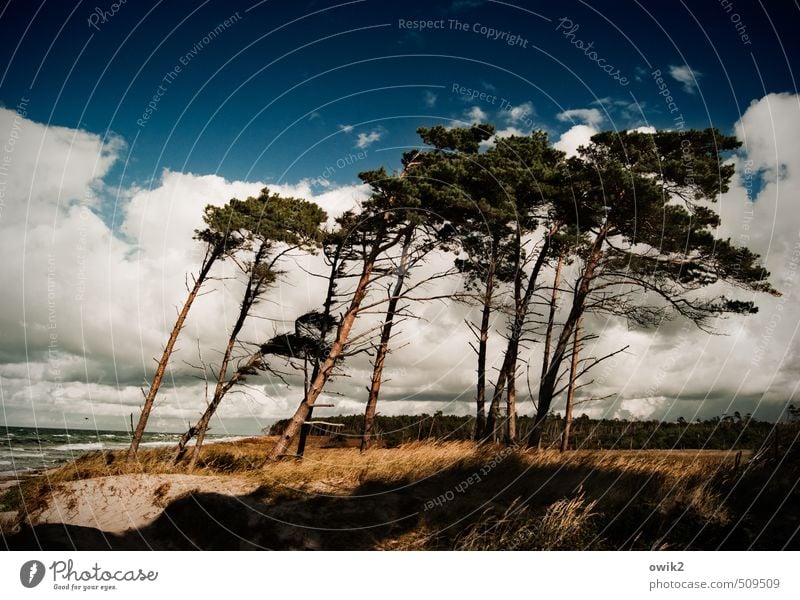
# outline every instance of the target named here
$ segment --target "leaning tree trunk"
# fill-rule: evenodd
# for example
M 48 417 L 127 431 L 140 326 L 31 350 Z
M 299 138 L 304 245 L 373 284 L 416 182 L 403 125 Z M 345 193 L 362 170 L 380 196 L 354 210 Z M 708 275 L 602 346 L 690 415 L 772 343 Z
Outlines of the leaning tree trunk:
M 572 307 L 560 334 L 550 362 L 546 369 L 545 375 L 540 382 L 537 412 L 528 437 L 528 446 L 538 448 L 541 442 L 541 432 L 542 426 L 550 410 L 561 365 L 568 345 L 578 322 L 583 313 L 586 299 L 595 275 L 595 271 L 602 257 L 602 249 L 608 226 L 604 224 L 592 248 L 578 286 L 574 293 Z
M 242 364 L 225 384 L 220 397 L 222 397 L 248 374 L 253 372 L 263 360 L 263 353 L 259 350 L 250 356 L 246 362 Z M 186 445 L 198 431 L 199 421 L 198 424 L 190 427 L 181 437 L 175 457 L 177 463 L 183 456 L 185 451 Z M 196 447 L 195 452 L 192 456 L 192 460 L 190 464 L 190 469 L 195 466 L 199 453 L 199 447 Z
M 127 463 L 134 462 L 157 394 L 163 379 L 171 355 L 180 332 L 188 315 L 190 309 L 210 271 L 214 263 L 222 254 L 223 248 L 220 244 L 207 250 L 201 269 L 177 318 L 164 349 L 155 374 L 144 402 L 137 425 L 132 435 L 131 444 L 127 453 Z
M 369 280 L 372 275 L 380 244 L 376 241 L 370 254 L 365 262 L 350 304 L 339 325 L 336 337 L 326 358 L 322 364 L 318 374 L 312 381 L 308 394 L 301 403 L 281 436 L 265 460 L 265 464 L 277 461 L 282 458 L 306 421 L 316 400 L 320 395 L 338 360 L 342 357 L 350 334 L 362 302 L 366 295 Z
M 362 437 L 360 449 L 362 453 L 367 450 L 371 442 L 380 389 L 382 382 L 382 375 L 397 308 L 404 283 L 408 266 L 408 255 L 414 229 L 410 227 L 406 233 L 402 250 L 400 264 L 397 270 L 397 280 L 388 303 L 385 320 L 382 327 L 380 339 L 376 354 L 368 399 L 365 411 Z
M 195 426 L 189 428 L 179 441 L 175 454 L 175 462 L 181 461 L 186 451 L 186 445 L 193 435 L 197 440 L 191 454 L 190 469 L 195 465 L 211 419 L 215 413 L 227 391 L 231 389 L 232 384 L 226 381 L 227 372 L 236 342 L 252 307 L 258 297 L 262 287 L 259 271 L 267 245 L 262 244 L 256 254 L 240 308 L 239 314 L 229 336 L 217 377 L 217 382 L 212 400 Z
M 565 452 L 569 446 L 569 438 L 573 412 L 574 398 L 580 339 L 580 329 L 581 323 L 579 319 L 575 327 L 569 377 L 569 384 L 565 412 L 565 422 L 561 442 L 560 451 Z
M 552 334 L 557 306 L 560 278 L 564 258 L 563 254 L 559 254 L 559 256 L 555 272 L 553 286 L 550 303 L 548 319 L 544 342 L 543 357 L 541 379 L 545 377 L 549 364 L 552 338 Z
M 519 346 L 528 312 L 531 300 L 534 294 L 538 277 L 545 262 L 550 248 L 552 235 L 558 229 L 554 224 L 545 240 L 530 275 L 524 294 L 520 298 L 519 293 L 515 295 L 519 298 L 515 303 L 515 313 L 512 328 L 503 362 L 498 378 L 490 407 L 484 439 L 488 439 L 490 435 L 494 436 L 499 413 L 499 407 L 504 389 L 506 388 L 513 408 L 507 405 L 508 410 L 515 411 L 515 383 Z M 516 439 L 516 428 L 512 433 L 507 425 L 505 439 Z M 514 414 L 512 425 L 515 429 L 516 421 Z M 506 416 L 512 416 L 511 412 Z
M 331 266 L 325 300 L 323 304 L 323 315 L 322 326 L 320 330 L 320 340 L 323 344 L 328 334 L 328 320 L 331 314 L 336 290 L 336 277 L 341 265 L 340 261 L 342 249 L 342 245 L 337 243 L 331 262 Z M 309 380 L 306 363 L 304 367 L 304 401 L 307 401 L 309 385 L 309 381 L 313 381 L 318 376 L 320 369 L 320 361 L 319 356 L 315 356 L 314 361 L 314 367 Z M 298 459 L 303 458 L 307 440 L 311 426 L 305 422 L 301 428 L 298 443 L 297 454 Z M 313 410 L 313 406 L 310 408 L 306 420 L 312 419 Z
M 216 412 L 226 392 L 231 389 L 230 381 L 225 381 L 228 367 L 230 363 L 238 334 L 241 329 L 246 314 L 243 310 L 229 339 L 220 368 L 214 396 L 194 428 L 189 429 L 194 431 L 196 441 L 191 455 L 190 468 L 194 468 L 201 448 L 211 419 Z M 180 459 L 185 450 L 185 444 L 178 446 L 176 461 Z
M 365 258 L 361 274 L 349 306 L 338 327 L 336 338 L 316 377 L 313 377 L 311 386 L 283 433 L 264 461 L 264 465 L 280 460 L 287 452 L 290 445 L 312 413 L 316 400 L 322 392 L 337 362 L 343 355 L 353 326 L 363 301 L 367 294 L 369 281 L 380 253 L 388 248 L 380 246 L 386 233 L 386 222 L 382 220 L 374 237 L 371 251 Z M 413 159 L 407 163 L 399 178 L 405 177 L 409 169 L 416 164 Z

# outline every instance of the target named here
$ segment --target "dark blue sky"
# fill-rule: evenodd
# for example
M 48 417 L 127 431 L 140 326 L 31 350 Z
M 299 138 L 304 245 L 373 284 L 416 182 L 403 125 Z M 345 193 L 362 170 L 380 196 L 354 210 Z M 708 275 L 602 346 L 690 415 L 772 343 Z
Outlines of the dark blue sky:
M 378 0 L 305 2 L 276 0 L 127 2 L 103 21 L 99 12 L 112 10 L 111 0 L 80 2 L 12 0 L 2 9 L 0 43 L 6 66 L 0 82 L 0 102 L 9 107 L 28 97 L 27 117 L 41 122 L 122 136 L 130 145 L 127 165 L 118 164 L 109 184 L 145 184 L 165 168 L 254 180 L 291 182 L 325 175 L 338 184 L 354 181 L 357 171 L 381 164 L 395 166 L 399 152 L 386 149 L 415 143 L 417 126 L 463 118 L 466 109 L 478 105 L 501 128 L 511 124 L 499 110 L 500 97 L 517 106 L 531 101 L 535 111 L 531 122 L 557 136 L 575 123 L 555 118 L 563 110 L 598 107 L 597 100 L 605 97 L 609 118 L 599 127 L 619 129 L 642 125 L 675 126 L 650 72 L 687 65 L 700 74 L 696 91 L 668 76 L 669 89 L 688 127 L 716 126 L 727 132 L 752 100 L 771 92 L 796 91 L 791 59 L 798 57 L 797 8 L 784 1 L 755 2 L 707 0 L 689 3 L 657 1 L 635 2 L 485 2 L 474 0 L 387 2 Z M 359 133 L 380 138 L 366 147 L 366 157 L 342 168 L 326 169 L 355 151 Z M 498 100 L 469 102 L 452 90 L 453 83 L 487 92 Z M 419 31 L 399 27 L 399 20 L 437 20 L 444 28 Z M 612 64 L 630 82 L 623 86 L 600 67 Z M 594 57 L 575 46 L 577 41 L 593 42 Z M 500 39 L 487 39 L 480 27 L 497 29 Z M 517 34 L 521 42 L 511 46 L 503 39 Z M 466 31 L 454 29 L 451 18 L 466 24 Z M 156 109 L 143 119 L 153 97 Z M 177 64 L 182 70 L 165 82 Z M 220 24 L 237 13 L 228 27 Z

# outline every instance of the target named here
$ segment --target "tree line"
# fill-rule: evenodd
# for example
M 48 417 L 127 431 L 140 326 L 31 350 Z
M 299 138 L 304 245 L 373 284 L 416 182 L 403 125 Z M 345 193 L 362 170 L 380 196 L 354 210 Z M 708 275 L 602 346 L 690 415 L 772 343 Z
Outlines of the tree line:
M 498 139 L 491 123 L 451 129 L 440 126 L 418 129 L 419 146 L 400 155 L 401 168 L 392 174 L 381 168 L 358 174 L 371 193 L 359 207 L 331 219 L 315 203 L 262 191 L 261 195 L 205 208 L 204 227 L 194 235 L 206 251 L 148 387 L 127 458 L 133 462 L 186 317 L 218 262 L 233 262 L 244 285 L 239 310 L 218 363 L 204 368 L 214 379 L 200 418 L 184 432 L 174 457 L 195 464 L 211 419 L 228 393 L 252 376 L 268 372 L 281 376 L 275 364 L 289 364 L 303 375 L 303 392 L 294 413 L 283 426 L 264 464 L 282 459 L 296 442 L 301 455 L 315 405 L 331 379 L 345 373 L 349 358 L 366 353 L 373 364 L 360 431 L 362 451 L 374 443 L 381 387 L 392 367 L 389 353 L 398 328 L 422 303 L 443 297 L 428 293 L 436 280 L 457 278 L 462 289 L 445 297 L 474 307 L 475 319 L 464 323 L 475 339 L 470 345 L 475 354 L 475 417 L 468 436 L 478 441 L 501 440 L 506 444 L 539 447 L 549 442 L 553 402 L 565 394 L 567 407 L 559 432 L 562 449 L 570 448 L 570 430 L 580 425 L 572 417 L 577 390 L 590 384 L 591 369 L 627 349 L 626 345 L 601 356 L 590 355 L 590 343 L 602 334 L 590 329 L 591 315 L 605 315 L 626 321 L 635 328 L 656 327 L 671 319 L 682 319 L 711 334 L 715 318 L 755 313 L 755 292 L 777 295 L 758 255 L 714 234 L 721 221 L 712 204 L 727 190 L 735 169 L 724 160 L 741 145 L 714 129 L 680 131 L 598 133 L 571 158 L 551 145 L 545 131 Z M 310 274 L 328 282 L 317 308 L 297 318 L 292 329 L 257 344 L 240 339 L 244 325 L 281 277 L 285 260 L 303 253 L 322 254 L 326 271 Z M 539 382 L 529 392 L 536 409 L 531 419 L 517 417 L 517 397 L 524 371 L 526 382 L 533 366 Z M 435 273 L 419 268 L 442 256 L 449 266 Z M 491 357 L 489 340 L 502 335 L 502 356 Z M 532 345 L 542 344 L 541 363 L 532 366 Z M 356 326 L 378 313 L 380 323 L 358 330 Z
M 777 423 L 754 419 L 751 415 L 735 414 L 691 421 L 679 417 L 676 421 L 613 419 L 594 419 L 583 414 L 573 420 L 568 449 L 620 449 L 624 450 L 671 449 L 755 450 L 773 444 L 775 434 L 781 447 L 795 444 L 800 434 L 800 418 Z M 424 440 L 457 441 L 474 439 L 475 416 L 447 415 L 437 412 L 432 414 L 388 416 L 380 415 L 376 417 L 373 431 L 382 446 L 392 447 L 405 443 Z M 325 418 L 325 422 L 344 425 L 334 431 L 321 426 L 316 433 L 330 438 L 326 443 L 331 446 L 349 446 L 362 435 L 363 415 L 339 415 Z M 550 413 L 546 418 L 542 430 L 541 441 L 544 448 L 561 448 L 565 420 L 561 413 Z M 520 436 L 524 437 L 533 424 L 533 417 L 521 415 L 517 421 Z M 276 421 L 268 430 L 268 435 L 279 436 L 284 432 L 288 419 Z

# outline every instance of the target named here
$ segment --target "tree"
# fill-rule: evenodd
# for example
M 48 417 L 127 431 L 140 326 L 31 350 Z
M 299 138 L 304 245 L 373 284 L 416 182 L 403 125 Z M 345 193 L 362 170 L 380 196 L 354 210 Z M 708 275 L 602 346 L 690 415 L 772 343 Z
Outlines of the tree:
M 514 143 L 510 138 L 495 143 L 487 152 L 479 153 L 480 145 L 488 141 L 494 133 L 494 125 L 482 124 L 466 128 L 448 130 L 440 126 L 419 130 L 423 140 L 433 148 L 431 155 L 439 160 L 428 167 L 430 179 L 426 197 L 433 198 L 438 211 L 445 216 L 459 243 L 457 249 L 460 253 L 455 262 L 459 271 L 465 275 L 465 286 L 468 292 L 467 298 L 481 308 L 479 323 L 467 321 L 467 325 L 475 337 L 476 345 L 471 345 L 477 356 L 476 405 L 475 439 L 483 439 L 487 428 L 486 402 L 488 347 L 492 312 L 497 309 L 501 299 L 501 285 L 515 281 L 519 270 L 520 228 L 516 226 L 520 213 L 514 182 L 519 179 L 518 172 L 526 168 L 529 157 L 520 156 L 517 147 L 525 142 Z M 493 422 L 495 415 L 490 408 L 488 420 Z
M 365 411 L 361 450 L 367 450 L 371 440 L 386 358 L 393 329 L 401 312 L 398 301 L 408 297 L 411 291 L 435 280 L 453 274 L 452 269 L 433 274 L 409 287 L 407 283 L 411 268 L 425 260 L 429 253 L 438 248 L 451 252 L 471 248 L 470 244 L 461 244 L 460 235 L 475 236 L 472 228 L 465 228 L 465 222 L 474 225 L 476 216 L 467 217 L 474 209 L 464 210 L 464 196 L 462 190 L 453 191 L 459 173 L 464 174 L 476 160 L 480 143 L 488 138 L 494 130 L 490 125 L 447 130 L 439 126 L 430 129 L 420 128 L 417 132 L 430 149 L 408 153 L 404 161 L 413 160 L 414 172 L 406 181 L 414 189 L 413 194 L 421 199 L 423 209 L 407 211 L 407 223 L 397 265 L 392 264 L 392 272 L 396 277 L 393 287 L 389 286 L 387 307 L 379 341 L 376 346 L 368 400 Z M 416 301 L 432 300 L 437 297 L 411 298 Z M 485 337 L 483 343 L 483 365 L 485 369 Z
M 569 439 L 574 401 L 574 396 L 576 385 L 578 360 L 580 340 L 580 319 L 576 325 L 573 337 L 573 344 L 570 364 L 570 368 L 568 390 L 565 411 L 564 427 L 561 440 L 560 451 L 565 452 L 569 447 Z
M 210 421 L 225 395 L 241 377 L 261 363 L 260 352 L 251 353 L 244 362 L 245 372 L 235 370 L 236 381 L 227 381 L 228 372 L 241 331 L 253 308 L 280 273 L 276 267 L 279 260 L 294 250 L 313 251 L 320 243 L 320 225 L 327 217 L 326 213 L 314 203 L 294 198 L 284 198 L 277 194 L 272 194 L 265 188 L 258 197 L 251 197 L 243 201 L 232 201 L 227 207 L 213 208 L 221 213 L 219 217 L 237 223 L 244 236 L 252 255 L 251 260 L 239 264 L 246 277 L 246 283 L 237 318 L 230 332 L 217 374 L 217 380 L 213 397 L 195 426 L 189 428 L 180 439 L 176 452 L 176 460 L 180 460 L 190 439 L 196 436 L 196 443 L 190 461 L 190 468 L 196 464 Z
M 330 350 L 329 336 L 338 326 L 339 322 L 333 315 L 339 280 L 345 276 L 344 270 L 346 262 L 355 259 L 355 254 L 349 251 L 349 238 L 347 233 L 355 221 L 355 215 L 349 211 L 336 219 L 336 227 L 325 232 L 322 243 L 322 251 L 329 269 L 325 298 L 322 312 L 312 311 L 298 318 L 295 323 L 295 333 L 276 336 L 261 348 L 265 353 L 283 356 L 291 362 L 297 359 L 303 360 L 302 368 L 304 376 L 304 402 L 308 397 L 309 383 L 318 377 L 322 362 Z M 303 457 L 306 440 L 310 426 L 305 422 L 301 428 L 298 444 L 297 457 Z M 309 378 L 308 368 L 309 360 L 314 367 Z M 306 420 L 311 418 L 313 411 L 313 405 L 309 410 Z
M 513 201 L 514 217 L 511 223 L 513 234 L 511 241 L 511 269 L 513 273 L 513 310 L 507 335 L 507 346 L 492 397 L 484 438 L 494 435 L 499 414 L 500 401 L 505 390 L 507 397 L 504 439 L 507 444 L 516 444 L 516 381 L 519 353 L 532 303 L 539 289 L 539 277 L 543 269 L 557 254 L 556 236 L 565 218 L 560 212 L 566 204 L 561 166 L 565 154 L 552 148 L 545 132 L 533 132 L 530 136 L 505 138 L 498 141 L 486 154 L 492 172 L 506 195 Z
M 746 291 L 776 294 L 756 254 L 713 235 L 720 218 L 708 205 L 726 191 L 734 167 L 723 163 L 722 153 L 736 149 L 740 143 L 710 128 L 704 131 L 641 133 L 602 133 L 593 137 L 590 145 L 580 150 L 580 156 L 568 160 L 567 167 L 575 200 L 575 253 L 582 263 L 574 286 L 571 305 L 540 382 L 536 415 L 527 443 L 537 448 L 541 435 L 541 427 L 550 409 L 567 348 L 579 320 L 586 310 L 599 310 L 620 315 L 641 326 L 660 322 L 663 318 L 684 317 L 710 333 L 709 318 L 726 314 L 748 314 L 757 311 L 753 303 L 728 298 L 723 294 L 707 297 L 702 292 L 714 285 L 716 293 L 723 283 Z
M 390 293 L 384 321 L 381 328 L 380 340 L 376 348 L 376 354 L 373 365 L 373 371 L 369 389 L 369 395 L 365 410 L 361 444 L 360 448 L 362 452 L 368 449 L 373 435 L 374 422 L 388 347 L 398 310 L 398 306 L 409 267 L 409 255 L 414 233 L 414 225 L 409 225 L 405 230 L 399 263 L 395 270 L 396 278 L 393 288 Z
M 360 178 L 372 187 L 372 195 L 363 204 L 357 223 L 346 223 L 348 230 L 344 233 L 349 250 L 359 254 L 359 271 L 355 287 L 350 296 L 350 302 L 338 322 L 336 334 L 325 358 L 321 363 L 316 377 L 311 380 L 307 392 L 284 431 L 265 459 L 265 465 L 281 459 L 306 422 L 318 397 L 322 392 L 336 365 L 347 354 L 352 329 L 372 283 L 386 275 L 375 271 L 380 255 L 403 241 L 402 230 L 407 223 L 409 209 L 419 208 L 420 201 L 404 180 L 405 174 L 414 164 L 413 155 L 406 155 L 404 159 L 404 170 L 399 177 L 389 177 L 384 169 L 359 173 Z
M 205 243 L 205 253 L 197 276 L 193 277 L 193 284 L 175 322 L 163 351 L 140 414 L 137 425 L 132 434 L 131 444 L 127 453 L 127 460 L 130 464 L 135 460 L 145 429 L 164 375 L 178 337 L 190 310 L 212 268 L 217 261 L 231 255 L 241 248 L 244 238 L 236 220 L 228 219 L 228 213 L 210 205 L 205 208 L 204 221 L 208 227 L 195 231 L 194 239 Z M 238 201 L 230 200 L 229 206 Z

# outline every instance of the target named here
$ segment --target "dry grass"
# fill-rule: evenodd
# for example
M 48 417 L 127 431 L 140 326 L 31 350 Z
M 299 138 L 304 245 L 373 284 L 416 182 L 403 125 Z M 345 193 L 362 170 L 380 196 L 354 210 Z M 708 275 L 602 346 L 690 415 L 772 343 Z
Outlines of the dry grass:
M 313 439 L 302 461 L 292 459 L 260 467 L 274 439 L 253 438 L 233 443 L 206 445 L 193 474 L 231 477 L 253 483 L 254 493 L 237 500 L 239 512 L 249 512 L 247 523 L 242 522 L 235 547 L 306 548 L 415 548 L 506 549 L 656 548 L 745 547 L 770 539 L 753 523 L 752 507 L 743 521 L 741 500 L 756 482 L 782 486 L 775 497 L 784 500 L 791 480 L 797 481 L 796 463 L 779 478 L 765 475 L 761 466 L 735 467 L 735 453 L 715 451 L 577 451 L 564 454 L 552 451 L 505 450 L 498 446 L 477 446 L 470 442 L 415 442 L 391 449 L 376 448 L 362 454 L 356 448 L 324 448 L 324 440 Z M 172 464 L 170 448 L 142 450 L 138 463 L 128 466 L 122 453 L 94 452 L 26 484 L 16 501 L 29 512 L 41 509 L 54 489 L 71 481 L 137 473 L 164 474 L 188 473 L 184 464 Z M 212 502 L 224 516 L 231 511 L 218 496 L 200 491 L 193 497 L 193 506 Z M 165 508 L 173 522 L 185 516 L 190 529 L 194 521 L 181 512 L 195 509 L 175 502 Z M 191 543 L 197 544 L 207 532 L 198 530 Z M 224 531 L 237 531 L 238 523 L 225 523 Z M 760 534 L 756 536 L 741 529 L 743 523 Z M 153 502 L 163 502 L 157 490 Z
M 584 494 L 580 492 L 575 498 L 558 500 L 548 507 L 543 515 L 538 517 L 531 515 L 529 507 L 520 505 L 515 501 L 499 518 L 488 513 L 456 540 L 455 549 L 460 550 L 559 550 L 592 549 L 600 546 L 593 520 L 599 515 L 593 511 L 598 501 L 587 501 Z

